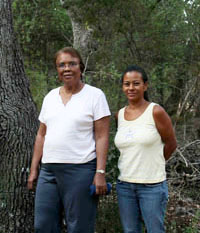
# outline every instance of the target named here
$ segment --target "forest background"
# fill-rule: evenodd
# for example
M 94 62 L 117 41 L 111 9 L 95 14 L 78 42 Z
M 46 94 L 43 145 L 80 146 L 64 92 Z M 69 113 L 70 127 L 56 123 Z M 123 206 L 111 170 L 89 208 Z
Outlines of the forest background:
M 116 178 L 118 173 L 117 164 L 119 153 L 112 142 L 116 131 L 114 119 L 114 113 L 126 104 L 121 88 L 120 78 L 123 71 L 129 64 L 136 64 L 142 66 L 146 71 L 149 77 L 149 96 L 151 101 L 156 102 L 163 106 L 171 117 L 177 135 L 178 147 L 173 156 L 167 164 L 167 168 L 170 196 L 166 220 L 167 233 L 179 233 L 200 232 L 200 197 L 199 193 L 200 183 L 200 62 L 200 0 L 100 0 L 96 1 L 92 0 L 6 0 L 0 0 L 1 30 L 0 66 L 1 70 L 0 96 L 1 100 L 0 113 L 0 233 L 33 232 L 33 208 L 34 192 L 29 192 L 26 187 L 34 140 L 38 125 L 37 116 L 40 110 L 43 98 L 51 89 L 61 85 L 58 81 L 53 58 L 56 51 L 65 46 L 72 46 L 78 49 L 83 57 L 87 68 L 84 73 L 84 82 L 100 88 L 105 92 L 112 114 L 110 142 L 107 171 L 107 179 L 115 185 Z M 119 220 L 115 190 L 114 187 L 111 195 L 101 198 L 96 233 L 121 233 L 122 231 Z

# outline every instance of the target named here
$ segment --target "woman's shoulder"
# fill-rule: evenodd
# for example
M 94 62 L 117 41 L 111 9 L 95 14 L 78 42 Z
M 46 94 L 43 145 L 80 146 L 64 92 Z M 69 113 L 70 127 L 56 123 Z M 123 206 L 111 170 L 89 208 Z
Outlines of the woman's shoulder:
M 165 111 L 163 107 L 157 103 L 151 102 L 150 105 L 152 106 L 153 110 L 153 112 L 158 113 L 158 114 L 163 111 Z
M 60 87 L 56 87 L 58 88 L 55 88 L 51 90 L 45 95 L 44 99 L 50 99 L 58 95 L 59 93 Z
M 125 105 L 124 107 L 123 107 L 116 112 L 115 115 L 115 119 L 117 120 L 119 116 L 120 114 L 120 117 L 122 113 L 123 115 L 126 107 Z
M 104 95 L 104 92 L 99 88 L 92 86 L 88 84 L 85 84 L 85 87 L 87 90 L 88 91 L 91 93 L 92 93 L 97 96 Z
M 149 102 L 149 104 L 148 104 L 145 112 L 150 112 L 154 113 L 155 111 L 159 111 L 160 107 L 161 108 L 159 104 L 154 102 Z
M 158 104 L 155 104 L 153 107 L 153 114 L 154 120 L 156 120 L 162 118 L 163 118 L 167 115 L 168 115 L 164 108 Z
M 154 108 L 154 106 L 161 106 L 157 103 L 153 102 L 149 102 L 149 105 L 147 106 L 150 106 Z

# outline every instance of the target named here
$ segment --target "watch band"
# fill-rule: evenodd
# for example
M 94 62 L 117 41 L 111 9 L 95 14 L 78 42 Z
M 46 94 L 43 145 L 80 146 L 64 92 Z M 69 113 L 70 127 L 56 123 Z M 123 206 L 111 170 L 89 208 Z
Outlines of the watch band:
M 97 173 L 105 174 L 105 170 L 101 169 L 97 169 L 96 172 Z

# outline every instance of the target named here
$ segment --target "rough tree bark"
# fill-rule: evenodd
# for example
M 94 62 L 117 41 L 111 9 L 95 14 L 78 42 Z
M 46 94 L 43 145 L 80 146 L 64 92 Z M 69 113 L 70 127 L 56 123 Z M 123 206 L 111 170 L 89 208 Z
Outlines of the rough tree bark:
M 37 128 L 37 110 L 30 93 L 28 80 L 25 75 L 22 57 L 19 50 L 13 28 L 11 5 L 13 0 L 0 0 L 0 85 L 0 233 L 15 233 L 32 232 L 33 222 L 33 194 L 27 191 L 26 184 L 27 178 L 34 140 Z

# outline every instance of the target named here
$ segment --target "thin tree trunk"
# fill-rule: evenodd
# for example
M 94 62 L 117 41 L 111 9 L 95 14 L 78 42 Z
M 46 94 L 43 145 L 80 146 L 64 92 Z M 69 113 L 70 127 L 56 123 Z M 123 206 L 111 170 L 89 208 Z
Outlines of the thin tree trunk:
M 61 3 L 64 9 L 65 7 L 66 11 L 66 12 L 69 17 L 71 21 L 73 33 L 73 47 L 79 50 L 84 61 L 86 61 L 88 57 L 91 53 L 93 50 L 95 46 L 95 44 L 93 40 L 93 30 L 88 26 L 86 22 L 84 22 L 81 16 L 81 9 L 76 7 L 76 1 L 73 1 L 73 4 L 71 1 L 67 0 L 60 0 Z M 89 61 L 89 67 L 91 67 L 91 61 Z
M 0 233 L 15 233 L 32 232 L 33 222 L 33 194 L 29 192 L 26 187 L 28 171 L 28 168 L 30 163 L 33 145 L 37 127 L 37 110 L 30 93 L 28 80 L 25 75 L 22 57 L 19 50 L 13 28 L 11 5 L 12 1 L 10 0 L 0 0 L 0 55 Z

